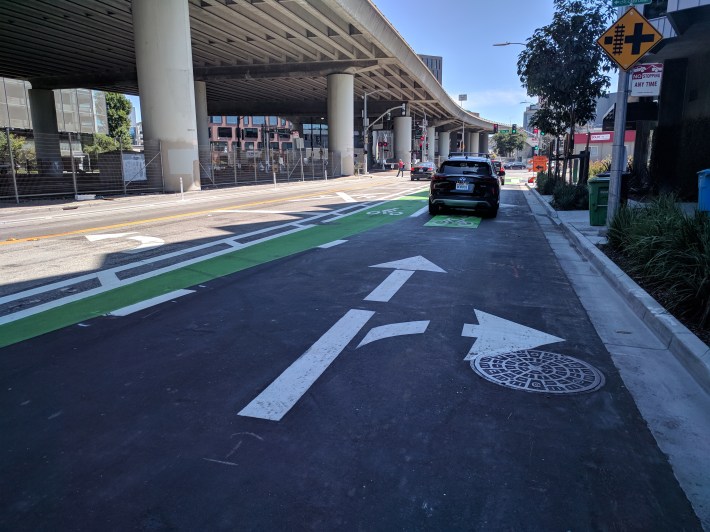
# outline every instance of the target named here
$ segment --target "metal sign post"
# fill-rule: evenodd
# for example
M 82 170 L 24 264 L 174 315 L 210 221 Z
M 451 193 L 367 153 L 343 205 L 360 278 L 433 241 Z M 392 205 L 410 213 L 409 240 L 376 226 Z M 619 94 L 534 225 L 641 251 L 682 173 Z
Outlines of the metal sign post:
M 619 7 L 618 11 L 619 19 L 597 40 L 597 44 L 602 47 L 607 54 L 620 68 L 619 72 L 617 100 L 615 110 L 614 142 L 612 150 L 612 164 L 610 172 L 609 195 L 607 211 L 607 226 L 612 221 L 619 207 L 622 175 L 627 164 L 625 153 L 625 134 L 627 103 L 629 91 L 629 71 L 642 57 L 662 40 L 662 35 L 634 8 Z

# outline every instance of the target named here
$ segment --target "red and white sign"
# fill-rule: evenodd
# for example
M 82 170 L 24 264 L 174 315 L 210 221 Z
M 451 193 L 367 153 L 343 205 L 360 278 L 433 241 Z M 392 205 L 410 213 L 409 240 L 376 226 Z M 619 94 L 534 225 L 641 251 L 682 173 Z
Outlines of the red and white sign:
M 649 63 L 635 65 L 631 71 L 630 86 L 631 96 L 658 96 L 660 92 L 663 69 L 663 63 Z
M 608 131 L 604 131 L 602 132 L 592 132 L 590 135 L 590 144 L 602 144 L 613 143 L 614 137 L 614 132 Z M 577 133 L 575 136 L 575 145 L 578 146 L 586 144 L 587 138 L 587 133 Z M 635 142 L 636 131 L 632 130 L 626 130 L 625 134 L 624 143 Z

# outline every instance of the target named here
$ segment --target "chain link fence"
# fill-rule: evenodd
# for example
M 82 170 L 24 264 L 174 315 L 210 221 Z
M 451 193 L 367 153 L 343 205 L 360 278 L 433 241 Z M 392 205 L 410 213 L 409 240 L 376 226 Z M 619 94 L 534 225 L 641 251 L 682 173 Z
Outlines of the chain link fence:
M 164 185 L 161 160 L 161 146 L 159 142 L 146 142 L 141 151 L 117 149 L 106 151 L 97 148 L 93 136 L 68 133 L 49 135 L 27 133 L 15 134 L 10 129 L 0 130 L 0 201 L 19 201 L 23 199 L 54 197 L 73 197 L 81 200 L 92 196 L 164 193 Z M 277 150 L 272 149 L 246 150 L 236 148 L 231 151 L 198 150 L 201 188 L 212 188 L 271 183 L 319 180 L 341 175 L 340 155 L 323 149 Z
M 200 162 L 201 184 L 202 188 L 256 184 L 326 179 L 330 176 L 339 174 L 339 167 L 334 175 L 333 155 L 325 150 L 312 150 L 308 149 L 296 150 L 245 150 L 235 149 L 231 151 L 212 151 L 201 149 L 199 154 Z

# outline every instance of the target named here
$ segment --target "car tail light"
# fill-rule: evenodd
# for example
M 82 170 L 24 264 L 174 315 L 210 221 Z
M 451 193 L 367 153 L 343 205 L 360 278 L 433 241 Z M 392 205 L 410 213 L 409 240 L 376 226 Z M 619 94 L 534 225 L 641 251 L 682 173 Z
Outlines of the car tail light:
M 444 174 L 434 173 L 432 176 L 432 181 L 446 180 L 446 175 Z

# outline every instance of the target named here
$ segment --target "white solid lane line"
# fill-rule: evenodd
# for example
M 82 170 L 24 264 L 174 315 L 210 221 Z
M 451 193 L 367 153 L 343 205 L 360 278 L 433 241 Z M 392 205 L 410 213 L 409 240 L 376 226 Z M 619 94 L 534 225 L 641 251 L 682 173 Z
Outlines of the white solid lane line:
M 355 309 L 349 311 L 337 322 L 310 348 L 290 366 L 260 394 L 237 414 L 242 416 L 278 421 L 289 411 L 302 396 L 316 381 L 372 316 L 375 312 Z
M 317 247 L 324 249 L 325 249 L 339 245 L 347 242 L 347 240 L 336 240 Z
M 159 296 L 131 305 L 116 310 L 109 313 L 110 316 L 126 316 L 135 312 L 184 296 L 194 292 L 194 290 L 178 290 Z

